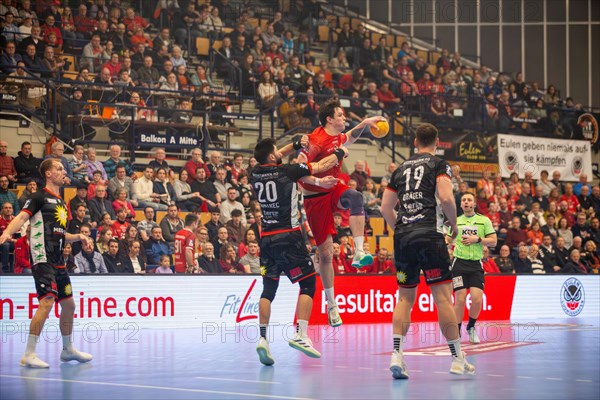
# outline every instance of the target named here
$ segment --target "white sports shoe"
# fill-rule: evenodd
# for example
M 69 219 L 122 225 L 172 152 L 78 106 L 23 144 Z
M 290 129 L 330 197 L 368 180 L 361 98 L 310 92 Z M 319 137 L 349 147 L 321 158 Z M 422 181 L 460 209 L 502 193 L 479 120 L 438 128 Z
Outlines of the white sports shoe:
M 69 349 L 63 349 L 60 356 L 60 360 L 63 362 L 76 361 L 81 363 L 85 363 L 91 361 L 93 357 L 92 355 L 78 350 L 74 348 Z
M 450 373 L 460 375 L 466 374 L 475 375 L 475 367 L 466 360 L 466 355 L 463 351 L 461 357 L 453 357 L 453 359 L 450 370 Z
M 34 353 L 30 353 L 28 354 L 24 354 L 20 361 L 20 365 L 24 367 L 33 368 L 49 368 L 49 364 L 43 361 Z
M 265 338 L 261 337 L 256 348 L 259 357 L 259 361 L 263 364 L 268 366 L 273 365 L 275 361 L 273 357 L 270 352 L 269 345 L 268 341 Z
M 403 358 L 403 354 L 397 351 L 393 351 L 390 364 L 390 370 L 394 379 L 408 379 L 409 377 L 408 371 L 405 363 Z
M 372 264 L 373 262 L 373 257 L 371 254 L 367 253 L 363 250 L 356 250 L 351 266 L 356 268 L 359 269 Z
M 480 339 L 475 329 L 475 327 L 473 327 L 468 330 L 469 339 L 470 343 L 475 344 L 480 344 Z
M 329 303 L 328 305 L 328 322 L 330 326 L 334 327 L 341 326 L 343 322 L 339 313 L 338 307 L 337 305 L 333 306 L 329 306 Z
M 289 340 L 290 347 L 294 348 L 302 352 L 308 356 L 312 358 L 320 358 L 321 356 L 320 352 L 315 349 L 311 341 L 308 337 L 302 337 L 296 334 L 294 338 Z

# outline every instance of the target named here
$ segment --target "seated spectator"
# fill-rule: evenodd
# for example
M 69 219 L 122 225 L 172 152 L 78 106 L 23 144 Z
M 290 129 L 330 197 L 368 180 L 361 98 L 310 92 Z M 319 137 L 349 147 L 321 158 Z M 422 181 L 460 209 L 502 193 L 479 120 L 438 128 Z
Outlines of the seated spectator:
M 271 72 L 269 70 L 265 70 L 262 74 L 259 85 L 257 90 L 260 101 L 261 108 L 269 108 L 274 106 L 278 95 L 278 88 L 273 80 Z
M 183 211 L 197 211 L 202 204 L 202 200 L 200 200 L 200 192 L 192 192 L 190 186 L 187 182 L 188 178 L 188 173 L 186 169 L 182 169 L 179 175 L 178 179 L 175 179 L 172 186 L 175 194 L 176 203 L 179 208 Z
M 573 237 L 580 237 L 585 245 L 588 240 L 593 240 L 591 232 L 590 227 L 587 222 L 587 217 L 585 213 L 586 212 L 582 212 L 577 215 L 576 223 L 571 227 L 571 230 Z
M 289 89 L 287 95 L 287 100 L 282 103 L 279 108 L 279 115 L 286 130 L 289 130 L 293 128 L 301 128 L 312 129 L 312 122 L 307 118 L 303 117 L 304 109 L 306 104 L 302 105 L 297 103 L 297 97 L 292 89 Z
M 259 246 L 257 241 L 253 240 L 248 242 L 247 246 L 248 250 L 247 254 L 240 258 L 239 262 L 243 265 L 245 271 L 249 271 L 249 273 L 256 274 L 260 274 L 261 270 L 259 252 Z
M 483 254 L 482 263 L 483 269 L 485 274 L 494 273 L 500 273 L 500 270 L 496 263 L 494 259 L 490 257 L 490 252 L 488 247 L 487 246 L 483 246 Z
M 206 242 L 203 248 L 202 255 L 198 257 L 198 265 L 200 269 L 206 273 L 223 273 L 223 270 L 219 261 L 214 254 L 214 245 L 210 242 Z
M 25 203 L 31 196 L 34 193 L 38 190 L 37 181 L 34 179 L 29 179 L 31 180 L 27 182 L 26 186 L 18 200 L 18 204 L 21 209 L 22 209 Z
M 87 196 L 88 200 L 89 200 L 95 197 L 96 189 L 99 185 L 105 186 L 104 180 L 103 182 L 102 179 L 102 175 L 101 171 L 94 171 L 91 181 L 88 186 L 88 191 Z
M 250 273 L 250 268 L 241 264 L 237 259 L 235 247 L 231 243 L 227 243 L 221 246 L 219 254 L 220 254 L 219 260 L 222 271 L 235 274 L 244 273 Z
M 569 260 L 570 255 L 569 252 L 569 248 L 567 247 L 566 246 L 564 238 L 560 237 L 558 237 L 555 242 L 555 250 L 557 257 L 557 262 L 558 264 L 561 268 L 561 272 L 564 267 Z
M 244 239 L 239 243 L 238 250 L 238 256 L 240 259 L 245 256 L 248 252 L 248 244 L 253 241 L 257 241 L 257 239 L 255 233 L 252 229 L 248 228 L 247 228 L 244 234 Z
M 14 266 L 13 271 L 15 274 L 32 275 L 31 259 L 31 255 L 29 242 L 30 226 L 28 226 L 27 230 L 25 235 L 16 240 L 14 244 Z
M 516 249 L 521 246 L 528 244 L 529 238 L 525 229 L 521 229 L 521 219 L 518 217 L 513 217 L 511 221 L 512 225 L 507 231 L 507 235 L 505 243 L 507 245 L 512 249 Z
M 528 255 L 529 261 L 530 259 L 532 272 L 534 274 L 544 274 L 545 270 L 542 262 L 538 257 L 539 252 L 539 248 L 536 244 L 532 244 L 529 248 Z
M 242 221 L 243 211 L 236 208 L 231 211 L 231 219 L 224 224 L 226 228 L 228 233 L 228 240 L 232 243 L 237 246 L 242 242 L 244 236 L 245 226 Z
M 540 224 L 538 221 L 534 221 L 531 225 L 531 229 L 527 232 L 528 240 L 528 242 L 532 244 L 539 245 L 542 243 L 543 235 Z
M 394 274 L 395 268 L 393 262 L 390 258 L 388 249 L 381 247 L 378 252 L 376 257 L 374 257 L 373 263 L 367 273 L 378 274 Z
M 13 272 L 9 259 L 10 253 L 12 253 L 14 249 L 16 243 L 19 237 L 19 234 L 14 234 L 12 237 L 2 244 L 0 245 L 1 255 L 1 262 L 2 272 L 7 273 Z M 2 208 L 0 212 L 0 236 L 15 217 L 13 214 L 13 205 L 9 202 L 2 203 Z
M 221 254 L 221 248 L 230 243 L 229 241 L 228 232 L 227 228 L 225 226 L 221 226 L 218 230 L 217 233 L 217 237 L 213 240 L 211 240 L 214 246 L 215 250 L 215 254 Z
M 226 194 L 226 201 L 222 202 L 220 207 L 221 215 L 220 219 L 221 223 L 226 224 L 232 218 L 234 209 L 239 210 L 241 214 L 241 223 L 245 226 L 247 223 L 243 205 L 235 199 L 239 198 L 238 197 L 238 191 L 233 187 L 228 187 Z M 219 181 L 215 181 L 216 183 Z
M 600 254 L 598 251 L 595 242 L 590 240 L 585 243 L 584 248 L 584 252 L 581 256 L 582 263 L 586 266 L 589 272 L 596 274 L 598 274 L 600 269 Z
M 93 73 L 99 73 L 102 69 L 104 64 L 111 60 L 111 55 L 106 52 L 105 46 L 101 45 L 101 40 L 100 35 L 94 34 L 89 43 L 84 46 L 82 55 L 80 58 L 80 68 L 86 68 Z M 115 74 L 110 73 L 111 77 Z M 118 63 L 118 54 L 116 60 Z M 109 67 L 109 73 L 111 70 Z
M 79 273 L 77 266 L 75 264 L 74 260 L 74 256 L 72 252 L 72 244 L 68 242 L 64 244 L 63 251 L 63 258 L 65 265 L 65 267 L 69 273 L 69 274 L 78 273 Z
M 154 185 L 153 180 L 154 174 L 154 170 L 151 166 L 147 166 L 144 170 L 143 176 L 132 183 L 132 192 L 130 197 L 134 198 L 141 205 L 153 208 L 155 211 L 168 209 L 166 205 L 160 203 L 160 196 L 154 190 Z M 118 167 L 118 176 L 123 175 L 123 167 Z M 114 179 L 110 181 L 112 183 Z M 110 183 L 109 188 L 110 190 Z
M 558 227 L 558 237 L 560 237 L 564 239 L 566 248 L 570 248 L 572 246 L 573 242 L 573 233 L 569 227 L 568 222 L 566 218 L 562 218 L 559 220 Z
M 171 251 L 173 248 L 176 233 L 184 228 L 184 223 L 182 219 L 178 215 L 178 210 L 176 205 L 170 205 L 167 211 L 167 215 L 160 221 L 159 225 L 161 229 L 163 237 L 168 244 Z
M 531 261 L 529 257 L 529 250 L 526 245 L 522 245 L 518 247 L 518 255 L 514 262 L 514 269 L 517 274 L 529 274 L 533 273 Z
M 538 257 L 542 263 L 544 269 L 546 273 L 557 273 L 561 271 L 561 266 L 559 265 L 557 252 L 555 250 L 552 244 L 552 239 L 550 235 L 544 234 L 542 243 L 539 247 L 539 252 Z
M 16 178 L 16 182 L 21 183 L 26 183 L 32 179 L 40 180 L 41 176 L 39 173 L 39 167 L 42 161 L 42 160 L 33 156 L 31 143 L 26 141 L 21 144 L 21 150 L 14 159 L 14 166 L 16 174 L 13 178 Z M 7 157 L 5 149 L 2 146 L 2 141 L 0 141 L 0 158 L 3 166 L 9 166 L 10 170 L 10 162 Z M 0 173 L 1 176 L 4 173 Z M 9 172 L 7 175 L 11 175 Z
M 129 251 L 124 256 L 120 256 L 123 264 L 124 270 L 123 272 L 127 273 L 144 274 L 146 273 L 146 267 L 145 263 L 143 259 L 140 255 L 141 245 L 140 241 L 136 239 L 132 241 L 129 247 Z
M 508 245 L 503 245 L 500 249 L 499 256 L 495 258 L 496 265 L 497 265 L 501 273 L 506 274 L 514 274 L 515 272 L 514 264 L 510 256 L 510 249 Z
M 170 262 L 170 257 L 167 255 L 161 255 L 159 261 L 158 267 L 154 269 L 154 273 L 157 274 L 173 274 L 173 270 L 171 269 Z
M 101 224 L 105 214 L 109 215 L 110 220 L 116 220 L 116 213 L 112 207 L 112 203 L 107 198 L 107 190 L 106 186 L 102 185 L 97 185 L 95 189 L 95 196 L 88 200 L 88 208 L 90 216 L 90 222 L 95 223 L 98 228 Z
M 140 235 L 140 237 L 144 242 L 148 240 L 151 236 L 152 231 L 154 228 L 160 226 L 154 221 L 155 215 L 155 210 L 151 207 L 147 206 L 144 210 L 144 219 L 140 221 L 136 225 Z
M 127 210 L 126 219 L 129 221 L 135 219 L 135 210 L 131 202 L 127 200 L 127 191 L 121 187 L 119 190 L 117 188 L 116 197 L 112 204 L 113 210 L 118 213 L 120 209 L 124 208 Z
M 4 176 L 7 178 L 7 182 L 11 185 L 18 180 L 17 177 L 17 173 L 14 162 L 13 158 L 7 154 L 8 142 L 1 140 L 0 143 L 0 176 Z
M 113 179 L 116 175 L 116 168 L 119 166 L 123 166 L 125 169 L 125 176 L 129 177 L 133 180 L 137 180 L 137 176 L 134 171 L 133 167 L 129 161 L 121 158 L 121 147 L 115 144 L 110 146 L 110 158 L 104 162 L 104 167 L 107 174 L 108 179 Z M 120 180 L 123 181 L 124 177 Z
M 111 223 L 111 228 L 113 233 L 113 237 L 119 240 L 125 239 L 127 230 L 130 226 L 130 223 L 126 220 L 129 210 L 127 207 L 122 207 L 116 211 L 116 218 L 112 224 Z
M 82 243 L 82 250 L 74 258 L 75 265 L 77 266 L 78 273 L 93 274 L 106 274 L 108 271 L 101 254 L 95 250 L 93 241 L 87 240 Z
M 103 255 L 108 249 L 109 242 L 113 239 L 112 235 L 112 231 L 110 227 L 102 226 L 97 231 L 97 238 L 95 247 L 96 251 Z
M 152 228 L 150 238 L 144 242 L 145 253 L 146 253 L 147 266 L 158 266 L 160 262 L 161 256 L 170 256 L 171 252 L 167 243 L 162 236 L 162 230 L 158 225 Z
M 156 177 L 153 184 L 153 193 L 156 193 L 158 195 L 159 205 L 164 206 L 160 208 L 166 209 L 169 204 L 173 203 L 176 199 L 175 192 L 171 184 L 168 179 L 167 175 L 167 171 L 161 167 L 156 170 Z
M 93 179 L 93 175 L 95 171 L 99 171 L 101 174 L 101 178 L 104 184 L 108 184 L 108 177 L 106 172 L 102 163 L 96 159 L 96 149 L 93 147 L 89 147 L 87 150 L 87 156 L 84 161 L 87 168 L 87 177 L 91 180 Z
M 214 184 L 210 181 L 206 179 L 206 173 L 204 167 L 196 168 L 196 180 L 190 184 L 192 192 L 198 192 L 200 195 L 199 199 L 206 203 L 207 209 L 212 212 L 218 210 L 220 206 L 221 202 L 221 198 Z
M 208 231 L 209 236 L 209 240 L 214 243 L 217 239 L 219 229 L 224 226 L 220 221 L 220 212 L 218 209 L 211 212 L 211 217 L 209 221 L 205 225 Z
M 580 251 L 576 249 L 570 250 L 570 255 L 569 260 L 566 264 L 562 271 L 563 273 L 570 274 L 587 274 L 588 272 L 587 268 L 583 263 L 581 259 Z
M 376 195 L 376 189 L 374 181 L 370 178 L 367 178 L 364 189 L 362 192 L 363 196 L 363 201 L 365 212 L 371 217 L 381 217 L 380 205 L 380 201 Z

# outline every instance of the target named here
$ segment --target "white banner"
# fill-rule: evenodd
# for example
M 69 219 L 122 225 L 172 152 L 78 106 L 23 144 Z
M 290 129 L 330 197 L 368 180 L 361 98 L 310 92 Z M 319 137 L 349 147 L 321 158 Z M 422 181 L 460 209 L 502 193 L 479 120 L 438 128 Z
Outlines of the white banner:
M 258 306 L 262 289 L 262 278 L 258 276 L 192 276 L 186 275 L 164 276 L 114 276 L 71 276 L 76 312 L 74 321 L 76 330 L 85 330 L 92 326 L 99 329 L 113 329 L 121 325 L 129 324 L 136 329 L 155 328 L 201 328 L 212 329 L 251 324 L 258 325 Z M 29 323 L 38 306 L 33 278 L 29 276 L 0 276 L 0 333 L 28 328 Z M 272 306 L 271 324 L 293 324 L 299 285 L 293 285 L 286 279 L 281 279 L 276 298 Z M 47 322 L 58 324 L 59 306 L 57 305 Z
M 502 176 L 507 178 L 514 172 L 518 173 L 520 179 L 524 178 L 525 173 L 531 171 L 534 179 L 538 179 L 542 170 L 547 170 L 551 178 L 553 171 L 559 170 L 562 181 L 578 181 L 581 174 L 587 174 L 590 180 L 592 176 L 591 147 L 590 141 L 567 140 L 498 134 L 498 154 L 499 166 Z
M 512 306 L 511 319 L 518 320 L 544 318 L 593 318 L 597 319 L 600 315 L 600 278 L 596 275 L 558 275 L 530 276 L 519 275 L 517 279 Z

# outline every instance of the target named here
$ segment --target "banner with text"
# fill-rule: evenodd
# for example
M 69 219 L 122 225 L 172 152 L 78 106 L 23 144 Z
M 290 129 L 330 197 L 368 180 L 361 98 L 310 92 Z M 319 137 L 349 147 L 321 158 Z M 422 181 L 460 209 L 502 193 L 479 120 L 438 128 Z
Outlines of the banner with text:
M 463 173 L 467 174 L 471 173 L 479 176 L 484 169 L 494 173 L 498 171 L 498 154 L 495 134 L 484 134 L 480 132 L 467 132 L 439 131 L 439 138 L 440 141 L 435 154 L 442 157 L 452 165 L 459 165 Z M 411 153 L 414 154 L 417 150 L 411 142 Z
M 502 177 L 508 178 L 515 171 L 522 180 L 526 172 L 533 172 L 533 179 L 538 179 L 542 170 L 547 170 L 552 177 L 553 171 L 560 171 L 562 181 L 578 181 L 581 174 L 587 174 L 590 178 L 592 174 L 592 167 L 591 158 L 592 150 L 590 141 L 554 139 L 498 134 L 498 159 Z

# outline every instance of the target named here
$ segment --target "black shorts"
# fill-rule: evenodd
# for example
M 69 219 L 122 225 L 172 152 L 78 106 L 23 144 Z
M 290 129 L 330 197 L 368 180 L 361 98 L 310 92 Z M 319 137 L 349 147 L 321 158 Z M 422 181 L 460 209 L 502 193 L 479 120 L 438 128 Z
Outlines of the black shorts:
M 484 273 L 481 262 L 477 260 L 466 260 L 458 258 L 455 258 L 452 264 L 452 277 L 454 291 L 475 287 L 484 290 Z
M 422 270 L 427 284 L 430 285 L 451 281 L 450 260 L 447 246 L 441 233 L 435 232 L 416 231 L 402 234 L 394 233 L 394 251 L 395 263 L 397 271 L 397 282 L 400 287 L 416 287 L 420 281 L 420 271 Z
M 261 237 L 260 248 L 261 275 L 274 279 L 278 279 L 283 271 L 293 284 L 310 276 L 315 274 L 315 268 L 300 231 L 293 231 L 278 234 L 265 236 Z
M 52 296 L 59 301 L 67 298 L 72 297 L 72 288 L 70 278 L 67 269 L 64 267 L 57 268 L 51 264 L 45 263 L 33 264 L 32 273 L 34 278 L 38 299 L 41 299 L 47 296 Z

